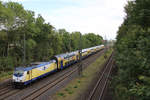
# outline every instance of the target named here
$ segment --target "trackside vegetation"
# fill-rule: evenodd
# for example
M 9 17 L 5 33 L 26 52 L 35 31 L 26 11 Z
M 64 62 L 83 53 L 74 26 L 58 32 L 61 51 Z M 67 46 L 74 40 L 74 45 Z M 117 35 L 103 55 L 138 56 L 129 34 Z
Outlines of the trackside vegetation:
M 46 23 L 44 19 L 40 14 L 36 17 L 34 12 L 29 10 L 25 10 L 23 6 L 20 4 L 16 2 L 4 2 L 0 1 L 0 74 L 4 74 L 0 76 L 0 77 L 4 75 L 6 71 L 10 71 L 14 69 L 14 67 L 17 67 L 30 64 L 31 62 L 40 61 L 49 61 L 53 55 L 59 54 L 76 50 L 78 50 L 79 45 L 80 35 L 81 33 L 77 31 L 73 32 L 68 32 L 64 29 L 57 29 L 49 23 Z M 86 48 L 102 44 L 102 37 L 93 33 L 88 33 L 83 35 L 82 36 L 82 48 Z M 26 56 L 24 56 L 24 50 L 25 52 L 26 50 L 25 54 Z M 24 57 L 25 57 L 25 64 L 24 61 Z
M 130 0 L 132 1 L 128 1 L 128 3 L 125 7 L 126 16 L 122 25 L 120 26 L 117 37 L 117 41 L 115 47 L 115 51 L 116 55 L 115 57 L 118 70 L 117 74 L 115 77 L 113 81 L 113 85 L 112 86 L 114 90 L 114 100 L 150 100 L 150 0 Z
M 0 77 L 0 81 L 2 81 L 6 79 L 11 78 L 13 73 L 12 71 L 7 71 L 9 72 L 1 72 Z
M 108 51 L 103 54 L 91 64 L 83 71 L 83 76 L 81 77 L 79 77 L 73 80 L 69 83 L 66 86 L 56 93 L 53 97 L 54 100 L 77 100 L 80 95 L 81 97 L 83 93 L 86 92 L 86 91 L 89 87 L 93 79 L 95 78 L 102 68 L 102 66 L 106 61 L 107 59 L 105 57 L 106 55 L 108 59 L 112 52 L 112 48 L 111 50 L 109 49 Z

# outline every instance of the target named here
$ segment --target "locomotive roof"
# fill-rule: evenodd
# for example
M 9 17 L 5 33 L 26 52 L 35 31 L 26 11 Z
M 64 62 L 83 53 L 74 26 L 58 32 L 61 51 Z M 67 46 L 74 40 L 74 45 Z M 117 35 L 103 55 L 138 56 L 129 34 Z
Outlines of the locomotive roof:
M 48 62 L 38 62 L 30 63 L 32 64 L 28 67 L 19 67 L 15 68 L 15 70 L 19 70 L 28 71 L 32 69 L 40 67 L 46 65 L 56 62 L 55 60 L 51 60 Z

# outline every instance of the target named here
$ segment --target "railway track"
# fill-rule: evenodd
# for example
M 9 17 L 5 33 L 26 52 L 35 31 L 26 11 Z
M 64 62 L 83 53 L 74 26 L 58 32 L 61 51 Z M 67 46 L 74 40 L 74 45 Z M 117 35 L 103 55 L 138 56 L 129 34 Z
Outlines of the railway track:
M 11 87 L 11 84 L 7 84 L 9 85 L 6 85 L 0 88 L 0 91 L 6 88 Z
M 88 99 L 89 100 L 102 100 L 105 90 L 105 88 L 106 88 L 109 76 L 110 76 L 113 65 L 113 58 L 112 60 L 113 53 L 108 60 L 103 70 L 103 71 L 100 76 L 95 86 L 92 91 L 91 91 L 89 96 Z
M 70 68 L 72 69 L 65 72 L 66 73 L 61 74 L 61 78 L 60 76 L 53 79 L 53 80 L 46 83 L 39 88 L 33 89 L 34 90 L 30 91 L 30 93 L 27 92 L 26 94 L 20 94 L 22 95 L 18 98 L 25 100 L 31 100 L 35 99 L 39 97 L 43 94 L 48 90 L 56 86 L 61 82 L 67 80 L 73 73 L 77 72 L 78 68 L 79 67 L 75 67 L 76 66 L 78 66 L 78 64 L 77 62 L 74 66 L 74 67 L 74 68 Z M 6 99 L 10 99 L 12 100 L 12 98 L 15 98 L 14 100 L 16 100 L 16 98 L 14 97 L 18 95 L 22 92 L 23 93 L 24 91 L 24 93 L 26 92 L 26 88 L 22 90 L 18 89 L 13 89 L 12 87 L 8 87 L 8 88 L 5 89 L 7 90 L 3 89 L 6 90 L 2 93 L 0 93 L 0 100 Z M 95 56 L 93 55 L 88 58 L 84 60 L 83 61 L 83 69 L 92 62 L 95 60 L 90 60 L 92 59 L 90 58 L 95 59 L 97 58 L 96 54 Z M 101 54 L 105 51 L 103 50 L 102 52 L 101 50 Z M 29 87 L 27 88 L 31 88 L 33 87 Z M 2 91 L 1 88 L 0 91 Z
M 2 93 L 4 94 L 0 96 L 0 100 L 4 100 L 4 99 L 13 95 L 14 94 L 18 93 L 20 90 L 16 89 L 12 89 L 12 90 L 7 91 L 9 92 Z
M 17 89 L 15 89 L 10 85 L 12 84 L 9 85 L 6 87 L 0 89 L 0 100 L 6 99 L 5 98 L 10 96 L 14 94 L 19 92 L 21 90 Z
M 10 96 L 20 91 L 17 89 L 13 89 L 11 85 L 11 83 L 10 83 L 5 86 L 0 88 L 0 100 L 6 99 L 5 98 Z
M 0 90 L 0 96 L 1 96 L 6 93 L 9 92 L 9 91 L 11 87 L 6 87 Z
M 53 88 L 55 86 L 59 83 L 66 80 L 69 76 L 70 78 L 70 74 L 71 75 L 79 69 L 77 68 L 75 68 L 75 69 L 68 73 L 67 73 L 58 79 L 51 83 L 47 84 L 46 84 L 42 87 L 39 89 L 35 91 L 34 90 L 32 94 L 31 92 L 31 94 L 26 96 L 26 97 L 23 98 L 23 100 L 32 100 L 37 98 L 44 93 L 49 89 Z

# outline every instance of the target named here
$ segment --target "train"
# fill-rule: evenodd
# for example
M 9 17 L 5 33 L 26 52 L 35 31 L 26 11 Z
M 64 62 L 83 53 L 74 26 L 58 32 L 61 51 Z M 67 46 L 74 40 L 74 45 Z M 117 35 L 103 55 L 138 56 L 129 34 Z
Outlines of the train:
M 75 51 L 67 53 L 56 55 L 49 61 L 47 62 L 35 62 L 31 63 L 29 67 L 16 67 L 13 74 L 12 81 L 13 85 L 15 88 L 22 87 L 26 86 L 31 83 L 46 76 L 59 70 L 61 70 L 67 67 L 68 67 L 73 64 L 77 63 L 79 60 L 79 55 L 80 57 L 79 50 L 78 50 L 76 51 Z M 104 45 L 98 45 L 100 46 L 95 46 L 90 48 L 82 49 L 81 58 L 82 59 L 84 59 L 93 54 L 105 48 Z

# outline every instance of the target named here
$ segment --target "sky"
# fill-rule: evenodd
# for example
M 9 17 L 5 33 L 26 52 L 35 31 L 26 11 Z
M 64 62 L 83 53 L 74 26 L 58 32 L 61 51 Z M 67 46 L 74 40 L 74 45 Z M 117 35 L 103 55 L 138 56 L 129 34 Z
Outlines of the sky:
M 61 29 L 63 28 L 70 32 L 77 31 L 79 31 L 84 34 L 87 33 L 95 33 L 101 35 L 105 40 L 105 38 L 110 40 L 111 39 L 115 39 L 116 37 L 119 26 L 122 24 L 125 16 L 124 7 L 126 3 L 127 5 L 127 0 L 1 0 L 4 1 L 13 1 L 18 2 L 23 5 L 26 10 L 30 10 L 34 11 L 36 15 L 41 14 L 45 20 L 45 21 L 50 23 L 51 24 L 57 29 Z

